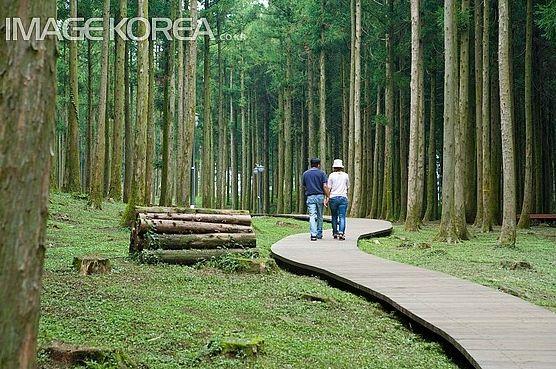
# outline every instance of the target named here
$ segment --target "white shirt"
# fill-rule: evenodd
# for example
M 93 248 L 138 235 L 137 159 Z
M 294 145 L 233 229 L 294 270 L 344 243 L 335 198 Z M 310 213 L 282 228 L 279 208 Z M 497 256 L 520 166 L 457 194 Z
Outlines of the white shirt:
M 328 186 L 330 189 L 330 197 L 348 197 L 348 190 L 350 185 L 349 176 L 346 172 L 339 171 L 337 172 L 333 172 L 329 175 L 328 182 Z

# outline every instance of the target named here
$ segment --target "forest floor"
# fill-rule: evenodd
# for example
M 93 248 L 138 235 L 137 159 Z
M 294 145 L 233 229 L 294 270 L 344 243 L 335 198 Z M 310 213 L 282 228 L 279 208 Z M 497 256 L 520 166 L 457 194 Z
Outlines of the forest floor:
M 556 227 L 537 226 L 527 230 L 518 230 L 516 247 L 503 247 L 496 244 L 500 229 L 496 228 L 493 232 L 485 234 L 472 227 L 468 227 L 472 235 L 471 240 L 455 244 L 435 242 L 434 239 L 438 230 L 438 225 L 426 225 L 420 232 L 413 233 L 404 231 L 403 225 L 395 225 L 393 235 L 379 240 L 365 240 L 359 243 L 362 249 L 377 256 L 396 261 L 442 272 L 500 290 L 514 295 L 550 310 L 556 312 Z
M 383 309 L 379 304 L 330 286 L 318 278 L 297 276 L 281 270 L 266 274 L 251 274 L 227 272 L 210 263 L 194 267 L 139 264 L 127 258 L 130 231 L 118 225 L 124 205 L 120 203 L 106 203 L 103 211 L 87 209 L 86 200 L 66 194 L 52 193 L 51 198 L 40 322 L 39 345 L 43 347 L 53 341 L 112 349 L 121 349 L 145 367 L 153 369 L 184 368 L 459 368 L 443 345 L 412 331 L 396 314 Z M 254 223 L 262 256 L 268 256 L 271 244 L 288 235 L 307 231 L 307 223 L 269 218 L 255 218 Z M 224 357 L 213 352 L 209 342 L 227 337 L 264 338 L 263 352 L 254 359 Z M 80 276 L 72 268 L 73 256 L 98 254 L 112 258 L 113 272 L 107 275 Z M 306 294 L 324 298 L 325 302 L 315 302 L 306 298 Z M 52 368 L 41 353 L 39 359 L 43 368 Z M 88 368 L 113 368 L 109 365 L 92 365 Z M 540 261 L 531 260 L 538 271 Z

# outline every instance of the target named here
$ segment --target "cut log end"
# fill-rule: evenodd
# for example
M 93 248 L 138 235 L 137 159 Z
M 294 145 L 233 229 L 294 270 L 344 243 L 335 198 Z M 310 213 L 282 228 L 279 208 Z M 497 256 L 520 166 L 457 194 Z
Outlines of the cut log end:
M 104 257 L 94 256 L 86 256 L 84 257 L 74 257 L 73 261 L 73 265 L 74 269 L 82 275 L 103 274 L 107 274 L 111 272 L 111 264 L 109 259 Z

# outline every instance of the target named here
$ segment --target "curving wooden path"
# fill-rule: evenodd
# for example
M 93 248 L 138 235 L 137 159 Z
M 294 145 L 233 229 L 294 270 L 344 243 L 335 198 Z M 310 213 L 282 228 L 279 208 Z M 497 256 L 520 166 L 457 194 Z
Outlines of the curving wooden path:
M 445 274 L 387 260 L 360 251 L 356 245 L 359 238 L 389 235 L 392 230 L 392 224 L 385 221 L 362 219 L 349 219 L 347 238 L 344 242 L 333 240 L 330 230 L 325 232 L 325 240 L 310 242 L 308 234 L 294 235 L 283 239 L 272 246 L 271 251 L 274 258 L 281 262 L 349 285 L 388 304 L 412 320 L 441 336 L 462 353 L 475 368 L 490 369 L 556 369 L 556 314 L 508 294 Z

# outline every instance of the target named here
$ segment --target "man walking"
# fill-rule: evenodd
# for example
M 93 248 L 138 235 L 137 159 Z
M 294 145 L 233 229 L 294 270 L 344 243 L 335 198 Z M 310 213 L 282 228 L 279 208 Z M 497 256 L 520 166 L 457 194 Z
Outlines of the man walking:
M 311 168 L 303 173 L 302 180 L 302 184 L 305 188 L 306 202 L 310 219 L 310 225 L 311 241 L 315 241 L 323 238 L 323 215 L 325 198 L 329 197 L 329 191 L 327 185 L 328 180 L 326 174 L 321 169 L 321 160 L 318 158 L 312 158 L 310 162 Z

